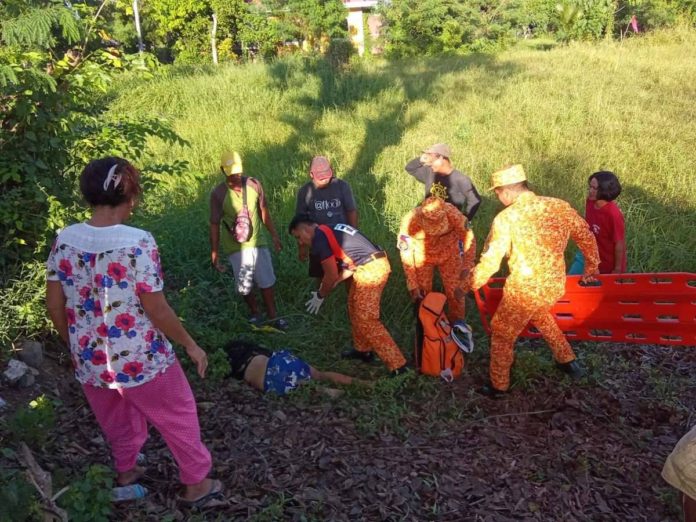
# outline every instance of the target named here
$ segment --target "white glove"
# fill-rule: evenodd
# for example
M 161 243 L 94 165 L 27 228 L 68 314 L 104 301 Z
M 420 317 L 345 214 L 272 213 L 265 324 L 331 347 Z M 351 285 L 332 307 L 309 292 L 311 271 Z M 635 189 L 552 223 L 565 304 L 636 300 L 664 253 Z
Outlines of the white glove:
M 314 291 L 316 292 L 312 292 L 312 296 L 310 300 L 305 303 L 306 308 L 307 312 L 317 315 L 319 310 L 325 298 L 320 297 L 318 291 Z

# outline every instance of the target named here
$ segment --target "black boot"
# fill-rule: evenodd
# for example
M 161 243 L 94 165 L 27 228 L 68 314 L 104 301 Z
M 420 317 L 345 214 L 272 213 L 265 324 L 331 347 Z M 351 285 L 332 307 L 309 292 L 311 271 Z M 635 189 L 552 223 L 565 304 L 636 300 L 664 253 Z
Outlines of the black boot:
M 494 398 L 502 396 L 507 394 L 507 391 L 499 390 L 493 387 L 493 385 L 489 382 L 485 382 L 481 387 L 476 390 L 478 393 L 487 397 Z
M 341 358 L 346 359 L 357 359 L 367 363 L 374 361 L 374 353 L 370 351 L 363 352 L 352 348 L 349 350 L 343 351 L 341 354 Z
M 390 372 L 389 376 L 393 378 L 411 371 L 411 369 L 409 365 L 408 364 L 404 364 L 404 365 Z
M 576 359 L 572 361 L 567 363 L 557 363 L 557 367 L 562 371 L 568 375 L 573 379 L 579 379 L 585 376 L 585 372 L 583 368 L 579 364 Z

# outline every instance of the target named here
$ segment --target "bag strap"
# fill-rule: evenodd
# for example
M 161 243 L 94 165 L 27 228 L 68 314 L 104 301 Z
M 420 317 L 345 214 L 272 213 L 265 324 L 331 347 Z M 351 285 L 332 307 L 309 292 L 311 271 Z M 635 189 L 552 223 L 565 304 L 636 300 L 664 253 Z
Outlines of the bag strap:
M 342 249 L 336 238 L 332 229 L 326 225 L 318 225 L 318 227 L 326 236 L 333 254 L 337 258 L 341 260 L 350 270 L 354 271 L 357 267 L 351 257 Z
M 242 198 L 243 208 L 246 208 L 248 211 L 247 198 L 247 185 L 248 177 L 244 176 L 241 177 L 242 187 Z

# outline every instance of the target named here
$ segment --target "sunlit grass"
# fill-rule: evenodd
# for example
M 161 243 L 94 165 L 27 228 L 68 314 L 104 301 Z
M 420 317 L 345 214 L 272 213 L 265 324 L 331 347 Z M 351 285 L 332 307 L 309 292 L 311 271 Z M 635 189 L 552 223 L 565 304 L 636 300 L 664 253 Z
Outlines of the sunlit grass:
M 170 190 L 156 189 L 146 195 L 147 208 L 138 221 L 154 233 L 161 247 L 172 302 L 196 338 L 210 349 L 240 332 L 251 336 L 245 324 L 246 309 L 234 293 L 230 278 L 213 272 L 209 265 L 207 210 L 209 190 L 222 179 L 218 173 L 219 156 L 226 148 L 241 151 L 247 173 L 262 180 L 285 249 L 275 260 L 279 309 L 293 327 L 285 336 L 256 336 L 271 346 L 290 345 L 316 365 L 374 378 L 385 374 L 379 366 L 360 367 L 337 359 L 338 350 L 351 345 L 343 289 L 329 298 L 316 319 L 304 313 L 303 305 L 313 285 L 285 228 L 293 213 L 296 189 L 308 179 L 306 173 L 312 154 L 327 154 L 339 175 L 351 183 L 359 205 L 361 230 L 388 250 L 394 273 L 384 294 L 383 319 L 402 348 L 410 352 L 413 316 L 394 243 L 400 217 L 422 197 L 422 187 L 403 172 L 404 164 L 431 143 L 444 141 L 452 145 L 454 165 L 471 176 L 485 199 L 474 225 L 480 248 L 499 206 L 486 191 L 490 172 L 505 163 L 522 162 L 536 191 L 563 198 L 582 210 L 587 177 L 597 169 L 615 170 L 626 188 L 619 200 L 627 219 L 628 265 L 631 271 L 696 271 L 696 202 L 694 146 L 696 142 L 696 55 L 692 52 L 696 39 L 693 32 L 671 32 L 615 43 L 513 49 L 499 56 L 454 57 L 358 64 L 340 73 L 309 60 L 227 67 L 198 73 L 169 71 L 146 83 L 128 84 L 112 109 L 131 116 L 162 116 L 172 121 L 177 132 L 190 143 L 190 147 L 170 147 L 158 142 L 148 143 L 148 161 L 185 159 L 203 181 L 197 184 L 182 182 Z

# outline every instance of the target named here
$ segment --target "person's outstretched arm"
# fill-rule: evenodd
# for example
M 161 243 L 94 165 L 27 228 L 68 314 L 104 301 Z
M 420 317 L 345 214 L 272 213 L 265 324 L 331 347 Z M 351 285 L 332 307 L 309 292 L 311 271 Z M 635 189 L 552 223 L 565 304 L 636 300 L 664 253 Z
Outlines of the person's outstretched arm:
M 625 240 L 619 240 L 614 243 L 614 265 L 612 273 L 623 273 L 623 259 L 625 251 Z
M 426 181 L 431 174 L 432 176 L 432 171 L 430 167 L 424 164 L 421 157 L 417 157 L 406 163 L 405 170 L 419 181 L 422 183 L 426 183 Z
M 339 282 L 343 280 L 339 273 L 335 258 L 333 256 L 321 261 L 321 263 L 324 275 L 323 275 L 318 292 L 320 298 L 326 298 Z
M 155 327 L 159 330 L 169 339 L 184 347 L 187 354 L 195 364 L 200 377 L 204 378 L 208 363 L 206 351 L 202 350 L 188 333 L 168 303 L 162 291 L 156 292 L 141 292 L 139 295 L 140 301 L 145 312 Z
M 215 191 L 212 192 L 210 198 L 210 218 L 209 235 L 211 254 L 211 262 L 213 266 L 217 271 L 222 272 L 226 270 L 224 266 L 219 263 L 218 255 L 220 236 L 220 224 L 222 217 L 222 207 L 223 203 L 219 199 Z
M 351 187 L 347 182 L 342 185 L 342 202 L 344 206 L 347 224 L 348 224 L 354 228 L 358 228 L 358 214 L 357 207 Z
M 46 305 L 49 316 L 54 326 L 58 332 L 62 340 L 67 344 L 69 344 L 68 324 L 66 311 L 65 309 L 66 299 L 60 281 L 48 281 L 46 292 Z
M 415 220 L 416 210 L 414 209 L 403 217 L 401 223 L 397 238 L 397 247 L 399 251 L 408 291 L 413 301 L 424 298 L 424 294 L 419 288 L 417 273 L 417 256 L 418 262 L 423 263 L 422 247 L 419 249 L 419 244 L 422 240 L 413 238 L 413 235 L 422 231 Z M 421 251 L 416 252 L 417 248 Z
M 473 182 L 469 181 L 470 188 L 465 192 L 466 202 L 466 216 L 470 222 L 473 219 L 479 208 L 481 203 L 481 198 L 476 188 L 473 184 Z
M 261 219 L 271 235 L 275 251 L 279 253 L 282 249 L 282 245 L 278 234 L 275 228 L 268 208 L 263 189 L 260 182 L 258 180 L 254 180 L 256 185 L 259 197 L 259 206 L 261 213 Z
M 494 273 L 498 271 L 501 262 L 504 256 L 509 252 L 511 239 L 507 224 L 498 219 L 494 219 L 491 229 L 478 264 L 472 271 L 470 277 L 470 289 L 477 290 L 487 282 Z
M 342 385 L 349 385 L 358 380 L 346 375 L 337 372 L 325 371 L 320 371 L 310 365 L 310 370 L 312 379 L 319 381 L 326 381 Z

